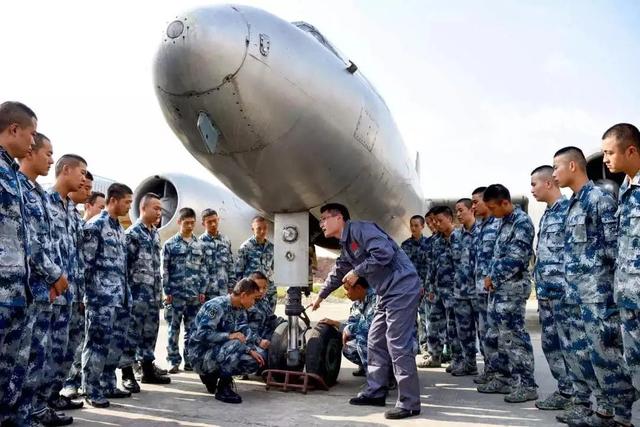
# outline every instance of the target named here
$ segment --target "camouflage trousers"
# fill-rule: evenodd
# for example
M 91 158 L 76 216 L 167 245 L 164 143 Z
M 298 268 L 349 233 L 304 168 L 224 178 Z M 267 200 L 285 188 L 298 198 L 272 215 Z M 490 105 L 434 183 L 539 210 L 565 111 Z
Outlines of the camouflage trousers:
M 477 322 L 476 327 L 479 345 L 479 349 L 484 359 L 485 354 L 484 344 L 488 322 L 487 321 L 487 316 L 488 294 L 480 294 L 471 300 L 471 302 L 474 310 L 477 314 Z
M 72 305 L 54 305 L 51 306 L 51 319 L 49 335 L 50 341 L 50 349 L 45 365 L 46 366 L 44 380 L 36 395 L 34 410 L 39 411 L 45 409 L 48 401 L 53 398 L 57 397 L 57 394 L 61 389 L 68 372 L 68 365 L 65 365 L 65 360 L 68 348 L 69 340 L 69 329 L 72 313 Z
M 174 299 L 171 310 L 171 320 L 169 324 L 167 351 L 167 361 L 172 365 L 180 365 L 182 358 L 179 348 L 179 342 L 180 330 L 182 323 L 184 326 L 184 351 L 186 352 L 187 343 L 190 336 L 193 323 L 200 307 L 199 302 L 186 302 L 182 301 L 178 302 Z
M 610 415 L 613 411 L 616 421 L 623 423 L 629 423 L 631 419 L 631 408 L 634 400 L 635 392 L 625 368 L 622 349 L 622 342 L 619 313 L 617 307 L 602 303 L 584 303 L 580 305 L 568 305 L 566 309 L 569 313 L 569 352 L 575 356 L 568 359 L 572 372 L 578 372 L 578 377 L 584 378 L 589 387 L 596 395 L 598 406 L 597 411 L 605 415 Z
M 50 303 L 35 302 L 28 308 L 29 323 L 29 327 L 32 331 L 30 352 L 27 372 L 26 377 L 18 403 L 18 418 L 21 422 L 30 420 L 33 413 L 43 409 L 46 405 L 46 402 L 40 402 L 39 409 L 35 398 L 37 392 L 44 384 L 46 365 L 51 348 L 50 337 L 52 312 Z
M 116 388 L 115 374 L 125 342 L 128 325 L 129 311 L 125 308 L 106 306 L 96 307 L 86 306 L 85 325 L 86 336 L 82 356 L 82 377 L 83 387 L 87 396 L 93 400 L 102 400 L 105 394 Z
M 454 311 L 457 336 L 460 344 L 465 365 L 471 367 L 475 367 L 477 350 L 476 341 L 476 325 L 478 321 L 478 313 L 474 310 L 473 305 L 470 299 L 455 299 Z
M 19 415 L 17 408 L 27 375 L 30 355 L 33 321 L 34 317 L 29 315 L 29 307 L 0 306 L 0 421 L 11 420 L 20 425 L 27 421 L 16 417 Z
M 420 301 L 418 306 L 417 327 L 418 339 L 419 343 L 419 347 L 422 352 L 428 352 L 428 339 L 427 330 L 429 307 L 430 307 L 426 297 L 423 296 Z
M 451 346 L 452 361 L 458 363 L 462 362 L 462 351 L 457 334 L 454 309 L 454 298 L 448 297 L 436 296 L 434 301 L 430 302 L 429 315 L 429 320 L 427 330 L 428 345 L 430 354 L 439 357 L 442 355 L 444 344 L 447 343 Z
M 534 363 L 533 350 L 529 334 L 525 328 L 525 321 L 526 299 L 522 297 L 505 296 L 492 294 L 489 299 L 488 310 L 488 328 L 485 338 L 485 356 L 487 363 L 486 371 L 493 373 L 496 379 L 513 386 L 536 387 L 534 376 Z
M 621 308 L 620 312 L 622 324 L 622 337 L 624 348 L 624 356 L 634 387 L 640 391 L 640 310 L 634 309 Z
M 134 302 L 131 313 L 131 319 L 128 331 L 126 345 L 122 355 L 121 366 L 132 366 L 135 361 L 152 361 L 156 359 L 154 353 L 158 335 L 159 325 L 159 308 L 158 303 L 142 301 L 138 302 Z
M 68 386 L 81 387 L 81 366 L 82 352 L 85 336 L 85 314 L 81 307 L 81 303 L 77 302 L 73 302 L 71 319 L 69 329 L 69 337 L 68 348 L 65 360 L 65 369 L 67 372 L 67 377 L 64 383 L 64 387 Z
M 272 313 L 273 312 L 275 312 L 277 303 L 277 288 L 273 282 L 269 280 L 269 285 L 266 293 L 265 298 L 269 301 Z
M 220 345 L 214 345 L 207 349 L 201 353 L 191 350 L 187 353 L 187 359 L 191 364 L 195 372 L 199 374 L 217 374 L 223 377 L 229 377 L 237 375 L 242 375 L 256 372 L 259 367 L 257 362 L 248 354 L 246 345 L 237 340 L 229 340 Z
M 565 395 L 573 395 L 573 379 L 564 356 L 563 346 L 558 331 L 567 321 L 565 314 L 561 307 L 562 303 L 558 300 L 548 300 L 538 299 L 539 315 L 539 320 L 541 327 L 541 346 L 551 372 L 558 385 L 558 391 Z
M 366 371 L 367 367 L 367 337 L 356 337 L 348 341 L 347 341 L 342 350 L 345 358 L 358 366 L 363 367 Z

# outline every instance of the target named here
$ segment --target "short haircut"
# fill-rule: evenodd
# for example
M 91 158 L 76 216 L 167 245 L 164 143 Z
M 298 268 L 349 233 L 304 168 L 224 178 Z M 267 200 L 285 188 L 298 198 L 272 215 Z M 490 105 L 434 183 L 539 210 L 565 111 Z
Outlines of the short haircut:
M 576 147 L 572 146 L 568 146 L 563 148 L 559 150 L 554 154 L 554 158 L 563 155 L 568 157 L 570 161 L 574 161 L 582 170 L 586 170 L 587 163 L 586 158 L 582 150 Z
M 252 225 L 255 222 L 265 222 L 266 220 L 263 216 L 259 215 L 257 215 L 252 218 Z
M 340 214 L 345 222 L 350 220 L 350 215 L 347 207 L 339 203 L 328 203 L 321 207 L 320 213 L 328 212 L 335 216 L 335 215 Z
M 552 179 L 553 172 L 554 170 L 552 166 L 548 165 L 543 165 L 536 168 L 531 172 L 531 176 L 538 174 L 542 176 L 547 179 L 547 180 Z
M 203 221 L 208 217 L 212 216 L 216 216 L 219 214 L 213 209 L 208 208 L 204 210 L 203 210 L 201 214 L 202 219 Z
M 112 198 L 117 201 L 123 199 L 128 195 L 132 195 L 133 191 L 127 185 L 120 183 L 112 183 L 107 190 L 107 194 L 106 198 L 107 204 Z
M 434 212 L 434 208 L 436 207 L 431 207 L 425 214 L 425 218 L 435 215 Z
M 473 190 L 471 194 L 473 195 L 482 194 L 486 191 L 487 187 L 483 186 L 480 186 Z
M 85 179 L 90 181 L 94 181 L 94 178 L 92 174 L 87 170 L 85 175 Z
M 35 153 L 35 151 L 39 151 L 44 145 L 45 141 L 49 141 L 50 143 L 50 139 L 43 134 L 38 132 L 37 132 L 35 137 L 34 138 L 34 144 L 32 145 L 32 149 Z
M 636 147 L 640 151 L 640 132 L 637 127 L 631 124 L 625 123 L 620 123 L 615 125 L 610 128 L 603 134 L 602 139 L 613 138 L 625 148 L 632 145 Z
M 251 294 L 256 293 L 260 291 L 259 286 L 252 279 L 248 278 L 244 278 L 239 281 L 235 284 L 233 288 L 232 293 L 237 296 L 241 295 L 243 293 Z
M 179 210 L 178 215 L 178 220 L 181 221 L 187 219 L 194 219 L 196 218 L 196 214 L 194 210 L 192 208 L 188 207 L 184 207 Z
M 85 203 L 91 204 L 92 205 L 96 203 L 97 199 L 101 197 L 104 198 L 105 198 L 105 194 L 101 192 L 94 191 L 93 190 Z
M 268 281 L 268 279 L 266 275 L 261 271 L 254 271 L 250 274 L 249 278 L 253 280 L 264 280 Z
M 21 127 L 25 127 L 31 124 L 31 120 L 37 118 L 34 112 L 27 106 L 19 102 L 7 101 L 0 104 L 0 132 L 3 132 L 13 124 L 17 124 Z
M 453 214 L 452 210 L 448 206 L 442 205 L 441 206 L 437 206 L 432 209 L 433 210 L 433 214 L 436 215 L 442 214 L 450 218 L 451 219 L 453 219 Z
M 360 275 L 354 284 L 354 286 L 359 285 L 364 288 L 367 289 L 369 288 L 369 284 L 367 280 L 363 277 L 360 277 Z
M 462 203 L 467 209 L 471 209 L 473 205 L 472 202 L 472 200 L 468 198 L 460 198 L 456 203 L 456 205 L 460 203 Z
M 145 206 L 152 200 L 160 200 L 160 196 L 157 194 L 152 192 L 148 192 L 143 195 L 143 196 L 140 202 L 140 205 L 144 207 Z
M 82 164 L 87 165 L 86 160 L 80 156 L 75 154 L 65 154 L 59 158 L 55 165 L 55 177 L 58 177 L 62 172 L 65 166 L 72 168 L 74 168 Z
M 483 202 L 494 201 L 500 201 L 507 200 L 511 203 L 511 196 L 509 190 L 504 186 L 500 184 L 493 184 L 488 186 L 483 195 Z
M 425 223 L 425 218 L 420 215 L 414 215 L 410 218 L 410 222 L 414 220 L 419 220 L 422 225 L 426 224 Z

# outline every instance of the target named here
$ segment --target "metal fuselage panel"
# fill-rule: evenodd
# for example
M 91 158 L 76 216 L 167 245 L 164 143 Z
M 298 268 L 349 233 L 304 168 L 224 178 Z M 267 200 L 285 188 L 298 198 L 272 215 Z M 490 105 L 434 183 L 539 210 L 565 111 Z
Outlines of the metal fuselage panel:
M 157 55 L 154 68 L 156 92 L 164 114 L 170 126 L 191 154 L 214 174 L 233 192 L 256 209 L 271 213 L 309 211 L 317 217 L 319 206 L 332 200 L 348 205 L 353 217 L 376 221 L 398 239 L 407 237 L 409 216 L 424 213 L 424 204 L 417 174 L 386 104 L 360 72 L 349 73 L 345 62 L 307 32 L 262 10 L 243 6 L 218 6 L 194 10 L 178 18 L 185 23 L 183 31 L 177 38 L 165 37 Z M 214 152 L 204 143 L 196 124 L 198 115 L 204 111 L 221 134 Z

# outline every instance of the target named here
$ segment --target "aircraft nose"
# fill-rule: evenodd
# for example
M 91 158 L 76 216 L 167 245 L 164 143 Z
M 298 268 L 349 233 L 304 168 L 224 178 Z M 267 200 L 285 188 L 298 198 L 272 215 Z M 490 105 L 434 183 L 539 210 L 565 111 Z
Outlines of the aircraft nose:
M 249 26 L 239 11 L 232 6 L 217 7 L 196 9 L 177 17 L 166 25 L 161 44 L 155 59 L 154 74 L 156 84 L 162 91 L 176 95 L 195 95 L 208 92 L 220 86 L 240 69 L 246 55 L 249 36 Z

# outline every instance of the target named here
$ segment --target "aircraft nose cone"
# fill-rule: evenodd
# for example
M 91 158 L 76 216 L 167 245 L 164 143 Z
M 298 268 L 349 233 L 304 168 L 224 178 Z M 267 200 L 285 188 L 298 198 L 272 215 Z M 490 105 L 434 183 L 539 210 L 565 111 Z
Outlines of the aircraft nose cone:
M 166 25 L 161 44 L 155 59 L 154 68 L 155 83 L 160 90 L 175 95 L 195 95 L 212 90 L 221 85 L 238 71 L 244 60 L 247 50 L 247 41 L 249 37 L 249 26 L 240 13 L 232 6 L 213 7 L 197 9 L 178 17 Z

